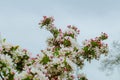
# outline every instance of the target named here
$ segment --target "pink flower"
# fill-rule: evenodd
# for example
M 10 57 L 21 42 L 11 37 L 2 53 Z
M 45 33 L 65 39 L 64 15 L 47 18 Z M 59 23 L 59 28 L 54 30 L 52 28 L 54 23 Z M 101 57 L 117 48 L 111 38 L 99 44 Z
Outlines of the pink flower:
M 69 28 L 71 28 L 71 25 L 66 26 Z
M 71 78 L 74 79 L 76 77 L 73 75 L 71 75 Z
M 23 53 L 24 51 L 26 54 L 27 50 L 28 49 L 23 49 Z
M 0 51 L 4 50 L 2 49 L 4 48 L 0 47 Z
M 48 16 L 43 16 L 44 19 L 48 18 L 46 17 Z
M 80 31 L 80 30 L 77 31 L 79 35 Z

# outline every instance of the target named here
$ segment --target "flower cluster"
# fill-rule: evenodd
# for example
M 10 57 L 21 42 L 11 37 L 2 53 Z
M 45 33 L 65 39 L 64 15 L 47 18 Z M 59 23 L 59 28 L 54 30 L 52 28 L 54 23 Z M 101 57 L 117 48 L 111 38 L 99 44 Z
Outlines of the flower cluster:
M 67 30 L 65 31 L 60 30 L 62 29 L 58 29 L 55 27 L 50 25 L 54 25 L 53 22 L 54 18 L 53 20 L 52 17 L 46 17 L 41 23 L 40 25 L 45 28 L 53 34 L 53 37 L 48 38 L 47 42 L 48 46 L 46 50 L 42 50 L 43 55 L 42 56 L 40 62 L 41 63 L 45 66 L 48 72 L 49 76 L 48 76 L 50 80 L 52 79 L 57 80 L 61 80 L 65 78 L 65 79 L 69 80 L 73 80 L 77 78 L 81 79 L 79 80 L 84 80 L 85 77 L 78 77 L 77 73 L 76 75 L 75 72 L 77 67 L 78 67 L 82 68 L 84 64 L 84 60 L 86 60 L 86 59 L 90 61 L 95 58 L 96 59 L 98 59 L 99 58 L 101 54 L 107 54 L 108 50 L 108 47 L 106 43 L 105 45 L 102 41 L 108 38 L 107 34 L 103 33 L 102 33 L 100 37 L 96 37 L 95 39 L 87 40 L 83 42 L 83 46 L 81 48 L 80 46 L 76 39 L 78 34 L 80 33 L 80 30 L 79 30 L 74 26 L 69 25 Z M 50 24 L 44 25 L 43 25 L 46 19 L 50 20 L 52 21 L 48 23 Z
M 48 45 L 46 49 L 45 50 L 41 50 L 41 53 L 36 55 L 36 57 L 32 57 L 30 56 L 31 54 L 26 49 L 22 49 L 18 46 L 14 46 L 3 41 L 0 48 L 0 80 L 77 80 L 75 79 L 82 80 L 87 80 L 87 79 L 84 74 L 76 72 L 76 71 L 81 69 L 83 66 L 86 59 L 90 61 L 95 58 L 96 59 L 98 59 L 99 58 L 101 54 L 107 54 L 108 50 L 108 46 L 102 42 L 104 40 L 108 38 L 107 34 L 103 33 L 102 32 L 101 36 L 94 39 L 86 40 L 83 42 L 83 46 L 80 46 L 78 42 L 77 41 L 77 36 L 80 32 L 77 27 L 69 25 L 67 28 L 67 30 L 63 31 L 61 29 L 57 29 L 54 25 L 53 23 L 54 21 L 53 17 L 48 17 L 44 16 L 43 18 L 45 18 L 38 24 L 42 27 L 40 28 L 44 28 L 49 31 L 50 31 L 53 36 L 47 39 L 47 43 Z
M 103 43 L 102 41 L 108 38 L 107 34 L 103 33 L 101 33 L 100 37 L 96 37 L 95 39 L 85 40 L 83 43 L 83 45 L 82 50 L 83 50 L 82 54 L 83 58 L 89 60 L 89 61 L 94 58 L 97 59 L 99 58 L 101 54 L 103 54 L 107 55 L 108 51 L 108 45 Z
M 6 79 L 11 79 L 12 80 L 14 76 L 14 73 L 16 73 L 16 71 L 19 72 L 21 72 L 23 69 L 30 56 L 28 51 L 26 49 L 22 49 L 18 46 L 14 46 L 11 44 L 9 44 L 3 41 L 0 47 L 0 75 L 4 77 Z

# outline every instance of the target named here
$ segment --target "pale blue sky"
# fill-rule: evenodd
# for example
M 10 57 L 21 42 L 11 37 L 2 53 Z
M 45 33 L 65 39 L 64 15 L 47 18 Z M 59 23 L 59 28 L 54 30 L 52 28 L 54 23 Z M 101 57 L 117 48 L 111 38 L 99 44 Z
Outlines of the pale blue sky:
M 85 39 L 93 38 L 98 35 L 102 32 L 106 32 L 109 36 L 109 38 L 106 42 L 109 44 L 114 40 L 119 40 L 120 38 L 119 34 L 120 32 L 120 4 L 120 0 L 0 0 L 0 32 L 2 33 L 2 37 L 6 38 L 8 42 L 21 45 L 24 48 L 26 48 L 34 54 L 40 53 L 40 50 L 45 48 L 45 41 L 48 36 L 50 36 L 48 32 L 44 30 L 40 30 L 38 24 L 44 15 L 49 16 L 54 16 L 55 20 L 55 26 L 60 27 L 64 30 L 67 25 L 71 24 L 76 26 L 80 29 L 81 33 L 78 39 L 79 41 L 80 42 Z M 84 69 L 84 71 L 89 80 L 120 80 L 117 78 L 119 78 L 117 74 L 113 74 L 111 77 L 106 77 L 104 72 L 98 70 L 99 64 L 99 62 L 95 61 L 93 61 L 91 65 L 87 63 Z

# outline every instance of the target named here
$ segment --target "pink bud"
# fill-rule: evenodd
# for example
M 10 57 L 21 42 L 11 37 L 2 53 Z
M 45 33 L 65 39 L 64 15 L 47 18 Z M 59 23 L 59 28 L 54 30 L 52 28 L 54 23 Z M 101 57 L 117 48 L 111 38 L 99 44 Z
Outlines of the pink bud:
M 50 56 L 51 60 L 53 57 L 54 56 Z
M 46 17 L 48 16 L 43 16 L 44 19 L 48 18 Z
M 23 49 L 23 52 L 27 52 L 27 49 Z
M 59 32 L 62 32 L 61 28 L 60 30 L 59 28 Z
M 27 73 L 30 74 L 31 69 L 29 69 L 31 68 L 27 69 Z
M 41 55 L 37 54 L 38 57 Z
M 80 30 L 78 30 L 78 35 L 80 32 Z
M 41 52 L 44 52 L 42 49 Z
M 72 79 L 76 78 L 74 76 L 74 75 L 71 75 Z
M 71 25 L 66 26 L 69 28 L 71 28 Z
M 61 59 L 60 57 L 60 61 L 63 61 L 62 57 Z
M 0 47 L 0 51 L 4 50 L 2 49 L 4 48 Z

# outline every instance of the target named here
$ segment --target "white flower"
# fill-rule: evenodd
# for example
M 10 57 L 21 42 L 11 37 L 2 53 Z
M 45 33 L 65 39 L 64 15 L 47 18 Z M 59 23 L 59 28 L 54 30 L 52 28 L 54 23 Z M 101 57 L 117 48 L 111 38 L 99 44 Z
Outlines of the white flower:
M 66 58 L 66 62 L 70 65 L 73 71 L 77 70 L 76 69 L 76 64 L 72 62 L 69 58 Z
M 4 62 L 7 66 L 8 67 L 12 68 L 13 66 L 13 61 L 11 57 L 6 54 L 7 55 L 1 54 L 0 55 L 0 62 L 1 60 L 3 64 Z
M 69 39 L 70 39 L 72 47 L 75 48 L 73 47 L 79 48 L 80 47 L 78 42 L 77 44 L 77 41 L 74 39 L 70 37 Z
M 2 44 L 2 47 L 6 49 L 6 51 L 9 51 L 12 46 L 13 45 L 5 42 Z
M 17 80 L 21 80 L 27 77 L 28 75 L 27 71 L 23 71 L 19 74 L 20 73 L 16 73 L 14 78 Z

